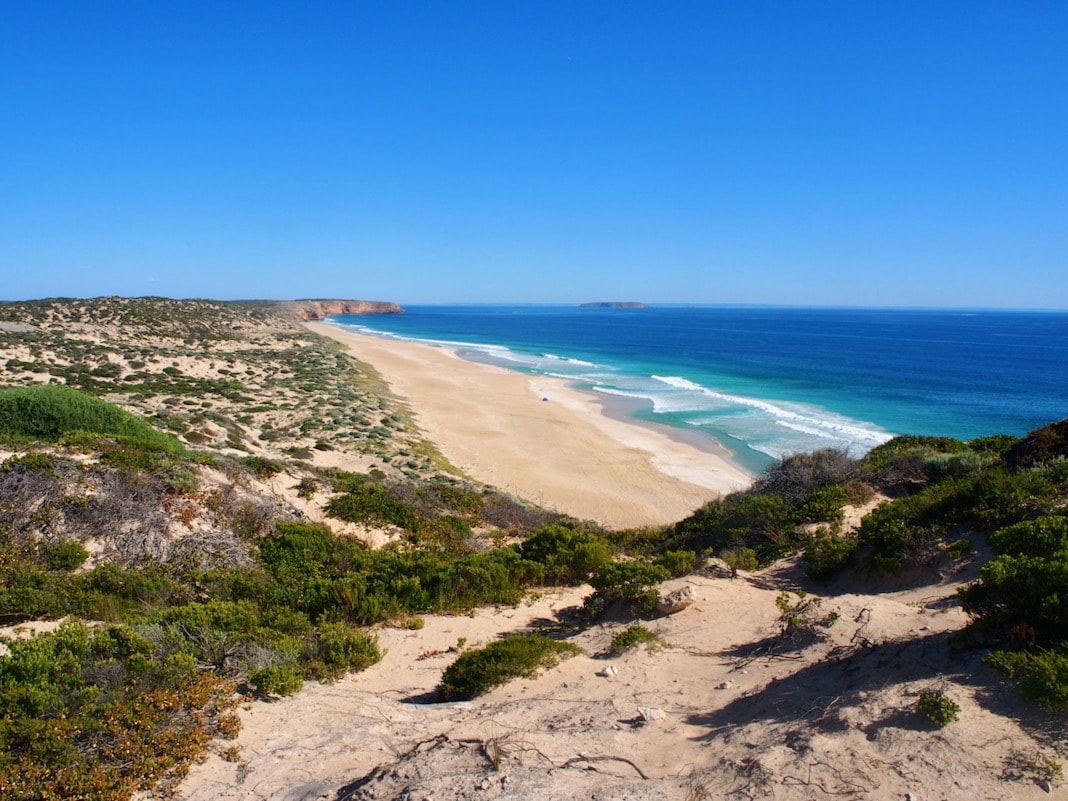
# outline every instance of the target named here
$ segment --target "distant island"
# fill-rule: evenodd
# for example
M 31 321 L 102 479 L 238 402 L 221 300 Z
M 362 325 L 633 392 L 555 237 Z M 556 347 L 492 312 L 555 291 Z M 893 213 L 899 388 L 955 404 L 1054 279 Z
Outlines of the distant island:
M 639 302 L 590 302 L 581 304 L 579 308 L 617 308 L 640 309 L 648 308 L 647 304 Z

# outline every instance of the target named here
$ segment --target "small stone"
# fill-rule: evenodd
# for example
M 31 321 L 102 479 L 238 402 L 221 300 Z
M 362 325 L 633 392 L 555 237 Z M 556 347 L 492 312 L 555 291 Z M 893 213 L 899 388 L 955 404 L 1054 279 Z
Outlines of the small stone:
M 1049 780 L 1045 780 L 1040 785 L 1043 790 L 1048 794 L 1052 794 L 1053 788 L 1051 783 Z
M 618 673 L 618 669 L 612 665 L 608 665 L 596 674 L 599 676 L 610 678 L 616 676 Z
M 717 689 L 724 690 L 729 689 L 733 686 L 730 682 L 724 681 L 717 686 Z
M 642 719 L 647 722 L 658 720 L 666 718 L 666 712 L 662 709 L 639 706 L 638 708 L 638 712 Z

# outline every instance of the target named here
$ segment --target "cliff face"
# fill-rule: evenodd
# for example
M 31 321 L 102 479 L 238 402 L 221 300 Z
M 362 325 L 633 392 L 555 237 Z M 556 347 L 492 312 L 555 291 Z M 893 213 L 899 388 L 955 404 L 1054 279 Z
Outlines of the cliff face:
M 303 300 L 284 302 L 279 304 L 285 312 L 302 320 L 321 320 L 328 316 L 343 315 L 398 314 L 404 312 L 403 308 L 396 303 L 386 302 L 354 300 L 310 300 Z

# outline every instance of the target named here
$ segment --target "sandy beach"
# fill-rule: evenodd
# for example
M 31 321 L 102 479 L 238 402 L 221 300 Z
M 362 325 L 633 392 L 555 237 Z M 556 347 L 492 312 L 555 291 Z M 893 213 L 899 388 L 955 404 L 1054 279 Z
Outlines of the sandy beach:
M 612 418 L 595 395 L 571 388 L 562 380 L 516 373 L 498 367 L 465 361 L 447 349 L 351 332 L 329 323 L 306 323 L 309 329 L 343 343 L 355 357 L 374 366 L 397 394 L 408 402 L 421 429 L 451 463 L 473 478 L 549 508 L 614 528 L 660 525 L 679 520 L 710 500 L 748 485 L 752 477 L 730 461 L 730 453 L 711 442 L 702 448 L 658 427 Z

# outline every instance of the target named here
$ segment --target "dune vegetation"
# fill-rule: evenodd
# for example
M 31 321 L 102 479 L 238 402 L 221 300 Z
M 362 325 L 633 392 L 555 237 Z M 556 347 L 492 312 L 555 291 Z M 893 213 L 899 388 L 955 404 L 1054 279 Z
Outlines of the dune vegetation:
M 130 798 L 135 791 L 164 791 L 209 747 L 230 755 L 239 724 L 232 708 L 242 699 L 271 699 L 366 668 L 382 658 L 375 631 L 387 626 L 418 627 L 419 616 L 518 604 L 539 586 L 590 586 L 576 626 L 590 625 L 610 614 L 635 622 L 652 616 L 663 580 L 698 572 L 731 575 L 799 557 L 812 581 L 829 583 L 845 575 L 890 576 L 993 554 L 959 597 L 972 622 L 953 639 L 955 649 L 981 649 L 1029 702 L 1055 711 L 1068 708 L 1068 425 L 1060 422 L 1023 437 L 993 436 L 968 442 L 936 437 L 900 436 L 857 460 L 833 450 L 793 456 L 773 466 L 748 489 L 715 500 L 669 527 L 616 531 L 549 512 L 459 476 L 416 431 L 402 402 L 389 394 L 374 373 L 265 305 L 98 298 L 0 306 L 0 493 L 0 620 L 12 627 L 60 621 L 33 638 L 6 637 L 0 665 L 0 794 L 5 798 Z M 441 677 L 441 699 L 468 698 L 509 680 L 550 667 L 577 648 L 556 638 L 517 636 L 464 652 Z M 612 646 L 617 653 L 657 639 L 637 625 Z M 950 724 L 950 706 L 934 697 L 921 713 Z

